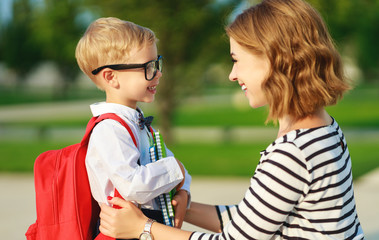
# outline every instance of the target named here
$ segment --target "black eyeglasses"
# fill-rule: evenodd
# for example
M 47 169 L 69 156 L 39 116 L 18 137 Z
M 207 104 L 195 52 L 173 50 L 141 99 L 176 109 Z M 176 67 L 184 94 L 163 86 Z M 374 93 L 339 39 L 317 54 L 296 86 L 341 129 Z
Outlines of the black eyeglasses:
M 162 56 L 158 55 L 158 57 L 156 60 L 152 60 L 143 64 L 119 64 L 107 65 L 99 67 L 92 71 L 92 74 L 95 75 L 105 68 L 109 68 L 115 70 L 122 70 L 129 69 L 144 68 L 145 76 L 146 81 L 151 81 L 156 75 L 158 69 L 161 73 L 162 71 L 162 63 L 163 61 Z

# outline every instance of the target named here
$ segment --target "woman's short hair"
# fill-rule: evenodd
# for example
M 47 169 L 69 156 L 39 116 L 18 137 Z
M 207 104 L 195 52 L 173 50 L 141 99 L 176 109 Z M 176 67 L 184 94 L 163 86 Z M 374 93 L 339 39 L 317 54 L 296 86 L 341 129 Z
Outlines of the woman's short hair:
M 93 80 L 95 79 L 91 72 L 91 71 L 103 65 L 127 63 L 129 57 L 132 52 L 140 49 L 145 46 L 156 42 L 155 34 L 149 29 L 138 25 L 128 21 L 125 21 L 112 17 L 107 18 L 100 18 L 91 23 L 77 45 L 75 54 L 79 66 L 83 72 Z
M 263 0 L 261 3 L 247 9 L 236 18 L 226 29 L 227 34 L 241 45 L 255 54 L 265 54 L 270 61 L 271 69 L 268 77 L 261 85 L 269 105 L 269 114 L 267 120 L 275 120 L 288 114 L 295 119 L 301 119 L 314 113 L 321 107 L 335 104 L 350 87 L 344 75 L 341 58 L 335 47 L 327 28 L 319 13 L 307 3 L 301 0 Z

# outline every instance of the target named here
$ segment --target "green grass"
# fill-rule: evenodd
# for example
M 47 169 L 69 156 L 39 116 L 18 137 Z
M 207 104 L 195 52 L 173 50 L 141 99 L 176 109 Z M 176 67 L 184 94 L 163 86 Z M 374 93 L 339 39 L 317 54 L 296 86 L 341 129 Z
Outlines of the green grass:
M 375 128 L 379 128 L 379 88 L 377 87 L 375 88 L 362 88 L 356 89 L 346 95 L 342 101 L 335 106 L 328 107 L 327 109 L 330 114 L 337 119 L 338 123 L 343 127 Z
M 29 172 L 33 171 L 33 167 L 35 158 L 41 153 L 48 150 L 61 148 L 68 145 L 73 143 L 54 143 L 46 141 L 22 141 L 24 140 L 16 141 L 8 141 L 2 140 L 0 143 L 0 155 L 2 156 L 0 159 L 0 171 L 7 172 Z
M 219 143 L 199 144 L 193 143 L 172 145 L 169 150 L 172 150 L 177 158 L 182 161 L 192 176 L 252 176 L 260 157 L 259 152 L 265 149 L 269 143 L 265 142 L 259 143 Z M 65 142 L 55 143 L 44 141 L 20 141 L 14 142 L 4 141 L 0 141 L 0 171 L 7 172 L 32 172 L 35 158 L 42 152 L 47 150 L 60 148 L 76 142 Z M 378 160 L 379 152 L 378 148 L 379 144 L 379 139 L 375 142 L 359 142 L 354 141 L 349 144 L 349 149 L 352 157 L 353 171 L 353 178 L 357 179 L 371 170 L 379 167 L 379 162 Z
M 45 90 L 41 91 L 37 88 L 33 88 L 21 86 L 17 86 L 13 88 L 0 87 L 0 105 L 9 105 L 29 103 L 53 102 L 56 101 L 73 101 L 85 99 L 104 98 L 104 93 L 97 89 L 83 89 L 77 88 L 69 90 L 66 95 L 62 95 L 62 91 Z
M 235 108 L 231 102 L 219 103 L 211 103 L 204 102 L 203 104 L 195 106 L 185 105 L 180 107 L 174 117 L 174 125 L 179 126 L 219 126 L 223 127 L 228 126 L 264 126 L 265 119 L 267 115 L 267 111 L 265 108 L 255 109 L 247 108 L 245 109 Z
M 227 98 L 223 100 L 215 101 L 199 101 L 202 103 L 193 105 L 187 104 L 180 106 L 174 118 L 174 125 L 179 126 L 263 126 L 267 116 L 267 108 L 251 109 L 248 105 L 247 100 L 242 99 L 243 102 L 238 104 L 241 107 L 236 107 L 233 102 L 233 98 Z M 353 90 L 344 97 L 337 105 L 328 107 L 327 110 L 331 116 L 333 116 L 342 127 L 379 128 L 379 87 L 362 87 Z
M 355 180 L 363 175 L 379 167 L 379 139 L 370 142 L 366 141 L 358 141 L 348 142 L 348 146 L 352 161 L 353 176 Z
M 191 175 L 216 176 L 252 176 L 256 166 L 259 161 L 260 155 L 259 153 L 267 147 L 265 143 L 255 143 L 235 144 L 231 143 L 209 144 L 197 144 L 193 143 L 191 144 L 183 144 L 175 145 L 170 148 L 174 153 L 178 160 L 182 161 Z

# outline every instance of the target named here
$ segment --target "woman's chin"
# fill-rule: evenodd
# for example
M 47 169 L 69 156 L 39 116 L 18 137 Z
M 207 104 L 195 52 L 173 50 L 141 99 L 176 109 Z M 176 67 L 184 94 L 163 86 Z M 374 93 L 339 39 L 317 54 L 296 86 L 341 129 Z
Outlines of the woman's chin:
M 251 108 L 256 109 L 267 105 L 267 103 L 265 102 L 258 102 L 251 100 L 249 100 L 249 104 Z

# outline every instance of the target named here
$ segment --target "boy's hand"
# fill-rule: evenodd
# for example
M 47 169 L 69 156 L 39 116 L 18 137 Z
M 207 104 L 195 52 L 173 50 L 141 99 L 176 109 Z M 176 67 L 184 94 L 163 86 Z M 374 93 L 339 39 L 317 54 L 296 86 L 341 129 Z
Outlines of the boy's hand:
M 179 230 L 182 226 L 183 221 L 186 213 L 188 200 L 188 195 L 187 191 L 181 189 L 177 191 L 173 198 L 172 203 L 173 206 L 175 211 L 175 218 L 174 220 L 175 224 L 175 228 L 179 228 Z
M 179 191 L 184 184 L 185 180 L 185 172 L 183 164 L 177 159 L 176 160 L 181 170 L 183 176 L 183 180 L 176 186 L 176 190 Z

